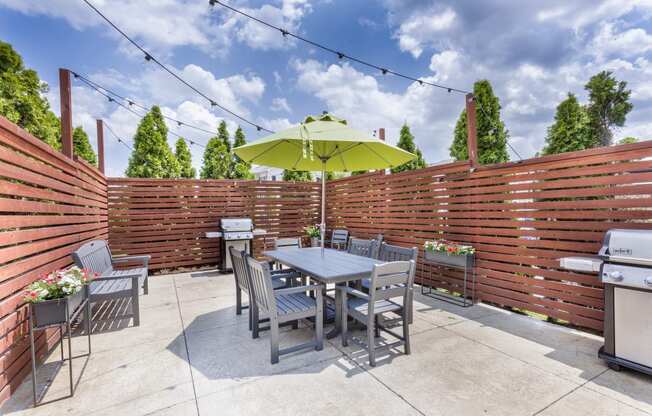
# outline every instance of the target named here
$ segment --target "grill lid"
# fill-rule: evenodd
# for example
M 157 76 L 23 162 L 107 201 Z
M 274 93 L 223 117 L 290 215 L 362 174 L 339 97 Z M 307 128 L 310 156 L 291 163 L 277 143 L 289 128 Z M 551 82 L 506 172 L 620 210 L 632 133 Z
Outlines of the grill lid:
M 602 248 L 600 249 L 599 256 L 605 261 L 629 264 L 636 264 L 646 266 L 652 266 L 652 230 L 610 229 L 605 235 Z
M 251 231 L 253 228 L 253 224 L 251 218 L 222 218 L 220 221 L 220 226 L 224 232 L 245 231 Z

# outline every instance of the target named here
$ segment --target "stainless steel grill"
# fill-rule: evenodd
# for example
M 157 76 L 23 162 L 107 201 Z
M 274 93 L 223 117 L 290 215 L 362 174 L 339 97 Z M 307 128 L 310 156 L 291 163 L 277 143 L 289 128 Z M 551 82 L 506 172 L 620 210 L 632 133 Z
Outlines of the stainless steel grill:
M 221 269 L 224 273 L 232 271 L 231 259 L 229 253 L 229 247 L 234 247 L 241 251 L 245 251 L 251 254 L 251 244 L 254 236 L 253 229 L 253 223 L 251 219 L 247 218 L 224 218 L 220 220 L 221 238 L 220 242 L 221 264 Z
M 601 249 L 596 257 L 568 257 L 560 259 L 561 267 L 571 270 L 583 272 L 599 272 L 600 279 L 604 283 L 605 309 L 604 329 L 605 345 L 599 350 L 599 356 L 607 362 L 610 368 L 618 371 L 622 366 L 652 375 L 652 300 L 652 230 L 636 230 L 612 229 L 606 233 Z

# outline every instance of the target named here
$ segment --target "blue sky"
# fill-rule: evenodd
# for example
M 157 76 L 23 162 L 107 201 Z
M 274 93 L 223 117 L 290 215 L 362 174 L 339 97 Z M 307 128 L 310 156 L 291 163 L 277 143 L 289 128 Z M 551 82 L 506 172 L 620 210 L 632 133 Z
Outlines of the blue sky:
M 539 152 L 558 103 L 571 90 L 585 103 L 584 85 L 590 76 L 604 69 L 614 70 L 618 78 L 628 81 L 634 106 L 625 127 L 617 131 L 616 138 L 632 135 L 644 139 L 650 138 L 652 111 L 652 1 L 549 1 L 527 3 L 512 1 L 452 1 L 389 0 L 369 1 L 320 0 L 291 0 L 260 1 L 232 0 L 229 4 L 333 48 L 404 73 L 463 89 L 471 89 L 475 79 L 489 78 L 500 99 L 512 146 L 525 158 Z M 279 33 L 236 16 L 217 5 L 211 10 L 207 0 L 93 0 L 94 4 L 119 26 L 176 71 L 225 106 L 275 131 L 301 120 L 305 115 L 328 110 L 368 132 L 385 126 L 390 141 L 395 142 L 401 125 L 408 122 L 429 164 L 446 160 L 455 122 L 464 104 L 462 96 L 376 73 L 300 43 L 284 40 Z M 11 44 L 51 87 L 47 98 L 58 112 L 57 68 L 67 67 L 140 103 L 162 105 L 165 114 L 212 129 L 224 117 L 233 131 L 237 123 L 150 63 L 79 0 L 0 0 L 0 38 Z M 95 142 L 95 118 L 103 119 L 129 143 L 139 119 L 80 84 L 76 84 L 73 93 L 74 123 L 83 126 Z M 122 176 L 128 160 L 128 150 L 106 135 L 107 173 Z M 209 135 L 183 127 L 169 126 L 174 131 L 203 144 Z M 193 163 L 200 167 L 202 148 L 193 147 Z M 245 127 L 248 141 L 262 134 Z

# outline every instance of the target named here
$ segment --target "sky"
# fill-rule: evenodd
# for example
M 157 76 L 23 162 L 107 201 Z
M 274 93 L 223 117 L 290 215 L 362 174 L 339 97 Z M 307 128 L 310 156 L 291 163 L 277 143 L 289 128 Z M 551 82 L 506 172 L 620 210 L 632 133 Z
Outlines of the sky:
M 475 1 L 369 0 L 276 0 L 272 1 L 232 0 L 227 3 L 261 19 L 350 55 L 421 79 L 469 91 L 477 79 L 490 79 L 502 106 L 502 116 L 510 135 L 512 161 L 533 156 L 541 149 L 556 107 L 570 91 L 586 102 L 584 86 L 591 76 L 603 70 L 610 70 L 632 90 L 633 111 L 628 115 L 626 125 L 615 132 L 616 139 L 632 135 L 642 140 L 652 138 L 652 0 L 613 1 L 579 0 L 552 0 L 533 2 L 498 0 Z M 172 70 L 224 106 L 262 126 L 275 131 L 302 121 L 306 115 L 328 111 L 349 121 L 350 125 L 371 132 L 383 126 L 391 143 L 395 143 L 402 123 L 408 123 L 428 163 L 447 161 L 455 123 L 465 105 L 463 95 L 413 83 L 356 64 L 297 41 L 286 39 L 278 32 L 235 14 L 218 5 L 211 7 L 206 0 L 91 0 L 102 12 Z M 66 67 L 138 103 L 161 106 L 166 115 L 212 130 L 225 118 L 232 133 L 239 123 L 153 64 L 79 0 L 0 0 L 0 39 L 11 44 L 50 87 L 47 96 L 55 112 L 59 112 L 58 68 Z M 95 120 L 100 118 L 130 145 L 140 119 L 80 83 L 73 83 L 73 123 L 85 128 L 95 146 Z M 110 176 L 123 176 L 130 152 L 107 132 L 105 136 L 106 170 Z M 211 135 L 170 123 L 170 130 L 198 143 L 206 143 Z M 199 170 L 204 149 L 192 145 L 193 163 Z M 248 142 L 265 134 L 243 125 Z M 171 147 L 178 138 L 170 134 Z

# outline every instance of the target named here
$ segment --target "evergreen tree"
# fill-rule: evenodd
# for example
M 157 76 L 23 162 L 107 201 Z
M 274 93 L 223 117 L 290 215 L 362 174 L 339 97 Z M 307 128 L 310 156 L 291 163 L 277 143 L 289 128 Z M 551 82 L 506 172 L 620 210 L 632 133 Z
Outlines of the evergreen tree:
M 589 117 L 585 110 L 579 103 L 575 95 L 569 93 L 566 99 L 557 106 L 555 117 L 555 123 L 548 128 L 546 140 L 546 144 L 542 152 L 543 155 L 557 154 L 565 152 L 582 150 L 597 147 L 599 143 L 591 132 Z
M 168 131 L 163 118 L 160 108 L 154 105 L 151 110 L 143 118 L 139 124 L 134 140 L 134 149 L 130 158 L 126 173 L 126 177 L 153 178 L 179 178 L 180 170 L 179 164 L 168 144 L 167 139 L 167 135 Z
M 400 137 L 397 146 L 398 147 L 411 153 L 416 155 L 417 158 L 409 162 L 391 169 L 391 173 L 396 173 L 406 171 L 424 168 L 426 167 L 426 163 L 419 148 L 415 144 L 413 136 L 408 125 L 404 124 L 400 131 Z
M 61 149 L 60 130 L 59 118 L 50 109 L 49 103 L 43 96 L 48 90 L 47 84 L 41 81 L 35 71 L 25 68 L 21 56 L 14 50 L 10 44 L 0 41 L 0 114 L 57 150 Z
M 88 136 L 81 126 L 77 126 L 73 131 L 73 144 L 74 154 L 80 157 L 90 163 L 90 164 L 97 165 L 97 157 L 89 141 Z
M 283 181 L 311 181 L 313 180 L 311 172 L 307 171 L 285 170 L 283 172 Z
M 229 134 L 226 123 L 223 119 L 219 124 L 218 131 L 218 136 L 225 146 L 227 150 L 227 152 L 231 152 L 231 145 L 229 137 Z
M 231 173 L 230 177 L 233 179 L 253 179 L 254 177 L 250 170 L 251 168 L 251 164 L 246 162 L 240 158 L 234 153 L 232 153 L 232 160 Z M 244 133 L 240 126 L 235 133 L 233 147 L 236 148 L 245 144 L 246 144 L 246 141 Z
M 203 165 L 200 173 L 201 179 L 224 179 L 230 177 L 231 161 L 231 155 L 224 141 L 218 135 L 211 138 L 207 144 L 203 158 Z
M 617 143 L 620 144 L 632 144 L 637 143 L 640 141 L 636 138 L 631 136 L 629 136 L 622 139 Z
M 613 135 L 613 128 L 618 127 L 622 127 L 625 123 L 627 114 L 632 110 L 633 106 L 629 101 L 631 90 L 627 90 L 627 82 L 623 81 L 617 81 L 611 71 L 602 71 L 591 78 L 585 87 L 589 94 L 589 103 L 587 107 L 592 133 L 597 139 L 601 146 L 608 146 L 612 143 Z
M 486 80 L 479 80 L 474 85 L 474 95 L 476 100 L 478 153 L 478 161 L 482 164 L 488 164 L 505 162 L 509 160 L 507 149 L 508 132 L 500 116 L 501 106 L 499 100 L 494 94 L 490 82 Z M 453 142 L 450 148 L 450 155 L 456 160 L 468 160 L 466 110 L 463 110 L 455 126 Z
M 180 170 L 180 177 L 182 178 L 191 179 L 196 177 L 196 171 L 194 167 L 192 167 L 191 153 L 189 148 L 183 138 L 179 138 L 175 145 L 175 156 L 179 164 Z

